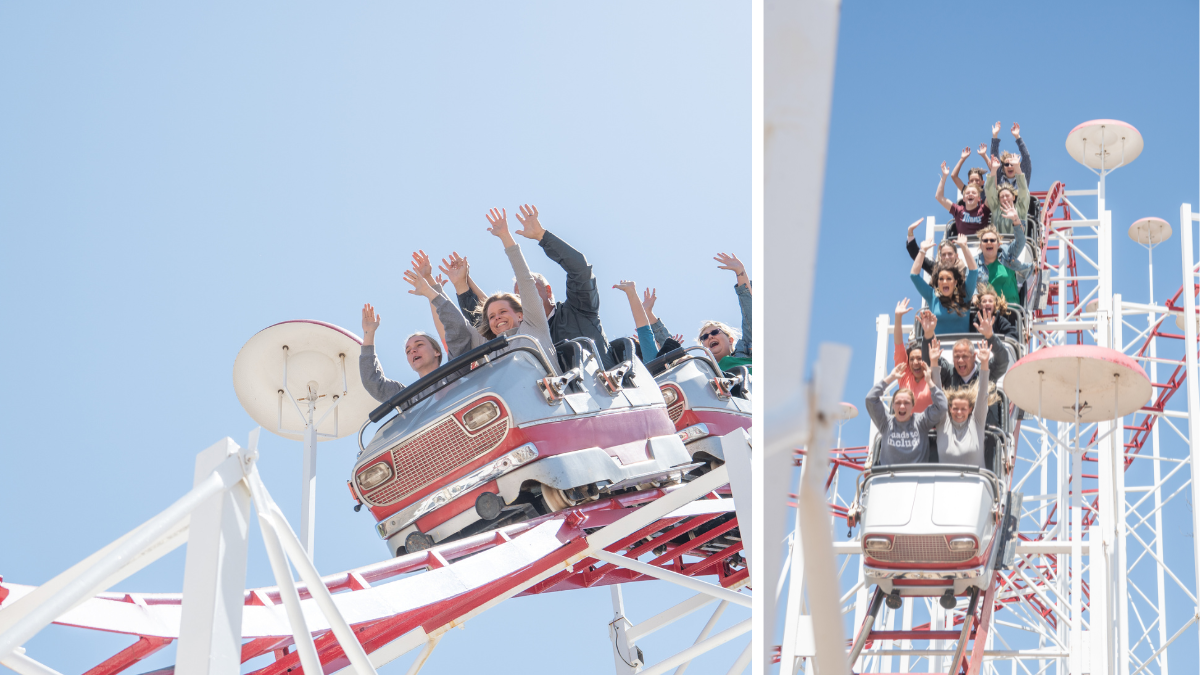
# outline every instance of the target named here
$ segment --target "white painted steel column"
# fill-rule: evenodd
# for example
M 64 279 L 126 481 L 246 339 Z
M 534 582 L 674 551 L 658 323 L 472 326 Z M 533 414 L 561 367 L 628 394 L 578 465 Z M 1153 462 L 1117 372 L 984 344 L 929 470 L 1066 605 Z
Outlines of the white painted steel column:
M 1089 532 L 1091 547 L 1089 551 L 1089 601 L 1091 663 L 1094 669 L 1100 665 L 1105 673 L 1113 673 L 1113 636 L 1122 629 L 1113 623 L 1113 565 L 1115 561 L 1114 526 L 1116 519 L 1116 496 L 1114 470 L 1114 451 L 1112 442 L 1116 435 L 1112 420 L 1097 423 L 1098 441 L 1092 450 L 1096 453 L 1098 482 L 1097 519 Z M 1113 314 L 1111 248 L 1111 212 L 1103 208 L 1101 197 L 1097 243 L 1098 311 L 1095 333 L 1096 344 L 1111 349 L 1111 323 Z
M 1193 246 L 1193 218 L 1190 204 L 1184 203 L 1180 209 L 1180 223 L 1183 266 L 1183 276 L 1184 324 L 1185 384 L 1187 397 L 1190 446 L 1189 450 L 1191 482 L 1190 490 L 1193 521 L 1193 530 L 1200 532 L 1200 491 L 1197 487 L 1200 474 L 1197 470 L 1197 464 L 1200 460 L 1200 439 L 1196 436 L 1200 427 L 1200 373 L 1197 369 L 1197 324 L 1195 320 L 1196 304 L 1194 285 L 1196 280 L 1195 263 L 1195 254 Z M 1197 589 L 1200 589 L 1200 536 L 1194 536 L 1192 540 Z
M 815 0 L 799 3 L 788 0 L 765 0 L 752 4 L 752 13 L 762 6 L 761 23 L 763 34 L 762 87 L 754 89 L 755 102 L 761 93 L 763 128 L 753 136 L 755 151 L 762 142 L 762 237 L 772 243 L 762 251 L 766 279 L 755 299 L 765 303 L 778 294 L 798 311 L 766 313 L 756 359 L 769 363 L 763 383 L 762 416 L 755 426 L 764 425 L 765 446 L 761 451 L 758 498 L 782 499 L 791 483 L 793 450 L 808 437 L 804 378 L 825 169 L 840 7 L 839 0 Z M 755 578 L 756 598 L 753 660 L 759 672 L 766 670 L 776 638 L 777 607 L 774 596 L 782 559 L 782 538 L 788 527 L 783 503 L 766 503 L 754 525 L 765 535 L 759 538 L 762 561 L 755 564 L 765 578 Z M 837 577 L 832 565 L 833 556 L 827 536 L 824 550 L 805 540 L 805 555 L 830 560 L 830 577 L 806 559 L 806 566 L 827 588 L 834 604 L 824 605 L 826 594 L 815 594 L 809 602 L 814 614 L 837 616 Z M 839 675 L 846 672 L 840 622 L 837 641 L 818 645 L 817 658 L 823 675 Z M 827 523 L 828 514 L 822 490 L 821 503 L 812 514 Z
M 223 492 L 214 495 L 197 508 L 191 519 L 185 565 L 176 671 L 179 675 L 236 675 L 240 670 L 244 597 L 250 511 L 250 494 L 243 480 Z M 198 486 L 230 457 L 237 457 L 241 449 L 229 438 L 225 438 L 197 455 L 193 486 Z M 257 427 L 252 434 L 252 448 L 258 432 Z M 252 455 L 242 461 L 253 461 Z
M 1071 618 L 1069 670 L 1071 674 L 1083 673 L 1082 590 L 1082 488 L 1082 450 L 1080 446 L 1079 395 L 1079 382 L 1082 359 L 1077 358 L 1077 372 L 1075 386 L 1076 391 L 1073 429 L 1074 435 L 1071 453 L 1070 498 L 1070 536 L 1071 540 L 1070 567 L 1070 596 Z M 1098 627 L 1092 623 L 1093 632 Z
M 1125 477 L 1125 441 L 1126 435 L 1123 417 L 1115 421 L 1114 437 L 1112 441 L 1115 497 L 1114 576 L 1115 605 L 1112 614 L 1117 620 L 1117 641 L 1114 647 L 1119 675 L 1129 675 L 1128 563 L 1126 546 L 1127 538 L 1127 507 Z M 1111 336 L 1113 348 L 1124 353 L 1122 295 L 1113 294 L 1112 332 Z
M 636 673 L 640 664 L 636 658 L 635 645 L 629 638 L 627 631 L 629 624 L 625 616 L 621 584 L 614 584 L 609 586 L 613 609 L 613 619 L 609 626 L 609 636 L 613 649 L 614 666 L 616 675 L 631 675 Z
M 315 503 L 317 460 L 317 446 L 318 442 L 316 421 L 314 417 L 316 401 L 314 392 L 310 392 L 308 416 L 308 423 L 304 431 L 304 446 L 302 464 L 302 502 L 299 537 L 304 550 L 309 556 L 313 555 L 315 540 L 315 525 L 316 507 Z

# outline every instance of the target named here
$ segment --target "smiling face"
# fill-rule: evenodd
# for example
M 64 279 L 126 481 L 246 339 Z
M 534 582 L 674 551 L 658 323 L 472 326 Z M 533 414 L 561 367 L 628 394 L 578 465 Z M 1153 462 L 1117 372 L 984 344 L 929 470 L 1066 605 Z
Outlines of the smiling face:
M 975 360 L 974 350 L 969 344 L 961 343 L 957 343 L 953 349 L 953 360 L 956 371 L 964 380 L 970 373 L 973 368 Z
M 1010 189 L 1003 189 L 999 192 L 998 199 L 1002 210 L 1006 210 L 1013 206 L 1015 197 L 1014 192 Z
M 405 352 L 409 366 L 422 377 L 437 368 L 440 362 L 440 357 L 427 336 L 415 335 L 406 341 Z
M 954 274 L 948 270 L 941 270 L 938 272 L 937 285 L 937 289 L 940 296 L 949 297 L 953 295 L 957 286 L 957 281 Z
M 908 372 L 912 374 L 915 381 L 920 383 L 924 378 L 924 373 L 921 367 L 923 363 L 921 355 L 921 348 L 910 350 L 908 360 Z
M 909 392 L 905 391 L 898 391 L 894 397 L 892 402 L 896 420 L 900 422 L 907 422 L 912 416 L 914 403 Z
M 988 262 L 994 261 L 999 252 L 999 235 L 994 232 L 987 231 L 979 233 L 980 250 Z
M 962 424 L 966 422 L 972 411 L 972 406 L 970 401 L 964 397 L 957 397 L 949 402 L 949 413 L 953 421 L 958 424 Z
M 938 263 L 943 266 L 947 267 L 956 265 L 957 261 L 957 251 L 953 244 L 944 243 L 939 246 L 938 253 Z
M 706 324 L 702 329 L 697 341 L 702 345 L 706 347 L 718 361 L 731 354 L 733 350 L 732 346 L 733 342 L 730 337 L 723 332 L 720 328 L 712 324 Z
M 963 199 L 965 207 L 969 210 L 972 210 L 978 206 L 980 202 L 980 186 L 976 184 L 969 184 L 963 191 Z
M 1003 162 L 1002 169 L 1006 177 L 1011 178 L 1015 178 L 1019 172 L 1019 157 L 1010 154 Z
M 508 300 L 498 299 L 489 303 L 486 312 L 488 324 L 493 334 L 499 335 L 520 325 L 523 319 L 523 313 L 516 311 Z
M 996 296 L 990 293 L 989 293 L 978 296 L 977 304 L 980 310 L 995 313 L 997 305 Z

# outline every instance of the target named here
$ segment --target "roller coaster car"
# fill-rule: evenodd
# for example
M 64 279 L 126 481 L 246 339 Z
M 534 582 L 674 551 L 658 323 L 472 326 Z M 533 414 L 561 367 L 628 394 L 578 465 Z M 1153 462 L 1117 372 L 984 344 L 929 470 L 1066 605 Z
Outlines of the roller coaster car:
M 655 378 L 662 392 L 670 419 L 694 461 L 713 462 L 725 462 L 719 437 L 740 428 L 749 431 L 752 424 L 751 397 L 752 378 L 747 368 L 741 365 L 728 372 L 723 372 L 709 351 L 703 346 L 676 349 L 647 363 L 646 367 Z
M 701 465 L 692 462 L 667 413 L 665 402 L 652 376 L 634 355 L 633 343 L 625 337 L 610 343 L 619 365 L 605 372 L 594 343 L 586 337 L 556 344 L 560 369 L 554 369 L 538 342 L 527 335 L 497 338 L 439 367 L 373 411 L 359 434 L 361 450 L 348 485 L 355 499 L 368 506 L 392 555 L 421 550 L 439 543 L 566 508 L 601 496 L 679 481 L 683 475 Z M 362 447 L 362 432 L 394 411 L 398 413 L 379 428 L 368 445 Z
M 1004 569 L 1012 562 L 1021 494 L 1009 492 L 1011 422 L 1008 418 L 1008 402 L 1001 391 L 1003 416 L 999 427 L 989 426 L 985 432 L 985 467 L 937 463 L 935 438 L 930 436 L 931 457 L 922 463 L 879 466 L 879 439 L 872 449 L 872 465 L 860 478 L 850 518 L 861 523 L 864 577 L 890 596 L 889 605 L 898 606 L 900 596 L 942 596 L 944 605 L 953 606 L 954 598 L 974 587 L 985 591 L 995 569 Z

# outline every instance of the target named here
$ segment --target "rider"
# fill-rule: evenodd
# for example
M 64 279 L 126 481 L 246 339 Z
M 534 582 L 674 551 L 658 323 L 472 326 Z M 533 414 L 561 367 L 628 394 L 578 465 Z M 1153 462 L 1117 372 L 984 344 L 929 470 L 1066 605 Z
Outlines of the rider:
M 960 234 L 956 241 L 967 263 L 967 273 L 965 281 L 957 267 L 935 266 L 932 288 L 920 275 L 927 251 L 933 245 L 931 240 L 926 242 L 914 262 L 910 276 L 912 282 L 938 319 L 940 332 L 945 333 L 969 332 L 968 312 L 970 299 L 975 293 L 977 274 L 975 259 L 970 255 L 965 236 Z
M 947 237 L 958 235 L 971 235 L 990 224 L 993 210 L 990 204 L 984 204 L 984 193 L 978 185 L 968 184 L 963 190 L 963 205 L 955 204 L 945 197 L 944 193 L 946 180 L 949 173 L 946 163 L 942 162 L 940 167 L 941 175 L 935 195 L 936 200 L 947 210 L 954 219 L 954 223 L 949 227 L 953 229 L 948 230 Z
M 1020 157 L 1012 153 L 1006 152 L 1001 154 L 999 150 L 1000 145 L 999 132 L 1002 124 L 998 121 L 992 127 L 992 135 L 990 151 L 991 156 L 1000 156 L 1004 163 L 1004 170 L 998 177 L 998 181 L 1003 184 L 1017 185 L 1018 168 L 1020 174 L 1024 175 L 1026 182 L 1031 181 L 1031 161 L 1029 153 L 1020 135 L 1020 127 L 1019 123 L 1013 123 L 1010 132 L 1014 137 L 1020 153 Z M 1009 162 L 1010 158 L 1012 162 L 1010 166 Z
M 599 315 L 600 297 L 596 278 L 585 256 L 558 237 L 541 226 L 536 206 L 526 204 L 519 207 L 516 217 L 524 228 L 516 233 L 539 242 L 547 257 L 559 264 L 567 274 L 566 301 L 555 302 L 553 290 L 543 275 L 532 273 L 535 296 L 521 292 L 519 281 L 514 284 L 514 294 L 519 295 L 526 307 L 535 302 L 540 303 L 549 326 L 549 334 L 554 342 L 584 337 L 594 340 L 606 369 L 615 366 Z M 478 313 L 480 300 L 475 287 L 470 281 L 469 275 L 465 275 L 461 282 L 454 282 L 459 305 L 466 313 Z
M 995 226 L 989 226 L 977 231 L 980 251 L 975 258 L 979 272 L 978 285 L 989 284 L 998 290 L 1008 302 L 1020 304 L 1019 290 L 1032 270 L 1032 264 L 1019 262 L 1018 257 L 1024 249 L 1026 241 L 1026 231 L 1024 227 L 1015 228 L 1013 240 L 1006 246 L 1000 247 L 1000 235 Z
M 742 319 L 740 331 L 722 322 L 714 320 L 705 321 L 701 327 L 697 342 L 709 350 L 722 370 L 728 370 L 738 366 L 745 366 L 752 371 L 752 287 L 743 263 L 735 255 L 719 253 L 713 259 L 719 263 L 718 269 L 733 271 L 736 276 L 735 291 L 738 298 Z M 668 353 L 665 342 L 672 337 L 661 321 L 654 317 L 651 310 L 657 297 L 648 290 L 644 299 L 644 305 L 647 309 L 647 316 L 661 353 Z
M 984 433 L 986 426 L 989 373 L 989 360 L 991 356 L 991 346 L 986 342 L 980 342 L 976 351 L 979 375 L 973 386 L 947 391 L 948 414 L 945 420 L 937 426 L 937 447 L 939 463 L 972 465 L 985 468 L 984 443 Z M 936 385 L 940 386 L 941 368 L 934 368 L 931 377 Z
M 621 280 L 612 287 L 626 293 L 634 319 L 637 336 L 637 341 L 641 359 L 643 363 L 648 363 L 657 357 L 658 352 L 656 343 L 647 313 L 642 303 L 639 299 L 635 282 L 627 280 Z
M 364 337 L 360 355 L 360 377 L 365 389 L 372 397 L 381 402 L 387 401 L 405 387 L 402 383 L 387 378 L 375 353 L 374 340 L 375 334 L 381 322 L 381 315 L 368 303 L 362 307 L 362 325 Z M 441 363 L 443 354 L 441 347 L 436 339 L 424 332 L 415 332 L 407 338 L 405 348 L 406 360 L 419 377 L 423 377 L 436 369 Z
M 868 394 L 865 402 L 868 413 L 881 435 L 880 465 L 918 463 L 926 461 L 929 454 L 929 432 L 938 426 L 946 415 L 947 403 L 945 396 L 935 382 L 930 381 L 931 403 L 922 413 L 913 413 L 914 396 L 911 390 L 902 388 L 896 391 L 891 402 L 895 413 L 890 415 L 881 400 L 883 393 L 890 384 L 903 376 L 908 367 L 907 363 L 898 363 L 891 373 L 872 388 Z M 919 367 L 928 372 L 929 366 L 923 361 L 919 361 Z
M 986 204 L 992 213 L 992 223 L 1000 234 L 1015 234 L 1017 229 L 1024 229 L 1030 203 L 1030 196 L 1026 178 L 1023 173 L 1017 173 L 1013 183 L 999 181 L 1001 161 L 993 155 L 991 159 L 991 170 L 985 183 Z M 1008 172 L 1014 171 L 1018 164 L 1017 156 L 1009 154 L 1003 162 L 1006 178 Z
M 921 341 L 915 340 L 906 346 L 902 328 L 904 315 L 911 311 L 909 299 L 905 298 L 896 305 L 893 335 L 895 364 L 908 363 L 908 369 L 900 379 L 898 385 L 900 389 L 907 389 L 913 393 L 913 411 L 917 413 L 923 412 L 930 404 L 932 399 L 929 382 L 925 377 L 927 370 L 919 367 L 923 359 Z M 928 313 L 928 310 L 922 310 L 921 314 Z
M 967 272 L 965 263 L 959 256 L 959 252 L 954 238 L 948 235 L 937 245 L 937 262 L 927 259 L 922 262 L 922 270 L 932 278 L 933 270 L 936 265 L 957 267 L 964 278 Z M 920 245 L 916 242 L 914 234 L 916 227 L 925 219 L 920 219 L 908 227 L 908 237 L 906 245 L 911 258 L 915 260 L 920 252 Z

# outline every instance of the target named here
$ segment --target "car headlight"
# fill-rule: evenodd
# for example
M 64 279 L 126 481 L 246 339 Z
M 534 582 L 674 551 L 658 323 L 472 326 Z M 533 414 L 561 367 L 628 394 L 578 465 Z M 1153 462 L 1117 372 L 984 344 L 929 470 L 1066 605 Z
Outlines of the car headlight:
M 891 538 L 878 536 L 864 538 L 863 546 L 865 551 L 885 552 L 891 550 L 893 545 Z
M 958 537 L 949 539 L 948 544 L 950 551 L 968 551 L 976 549 L 977 545 L 975 539 L 972 537 Z
M 468 431 L 474 431 L 484 426 L 498 418 L 500 414 L 499 406 L 494 401 L 487 401 L 466 412 L 463 416 L 463 423 Z
M 368 491 L 377 487 L 392 477 L 392 470 L 390 466 L 387 462 L 379 462 L 356 474 L 356 480 L 360 489 L 364 491 Z
M 667 406 L 673 405 L 678 399 L 678 395 L 673 387 L 663 386 L 661 390 L 664 399 Z

